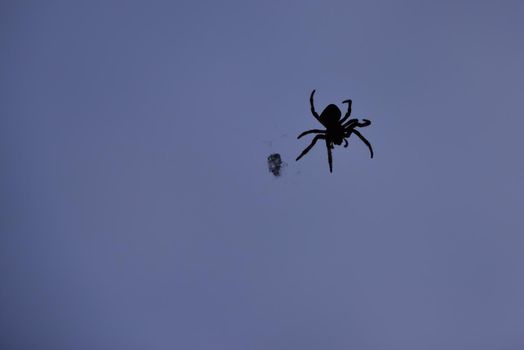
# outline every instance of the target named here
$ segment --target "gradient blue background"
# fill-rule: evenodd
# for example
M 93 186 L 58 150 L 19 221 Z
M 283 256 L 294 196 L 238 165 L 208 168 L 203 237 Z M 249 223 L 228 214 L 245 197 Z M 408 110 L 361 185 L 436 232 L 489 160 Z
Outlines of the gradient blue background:
M 73 1 L 2 1 L 0 8 L 0 348 L 5 349 L 225 349 L 279 349 L 524 350 L 524 187 L 523 183 L 524 3 L 520 1 Z M 353 115 L 374 122 L 362 132 L 374 145 L 376 157 L 370 160 L 367 148 L 357 140 L 334 152 L 334 174 L 329 174 L 325 148 L 318 146 L 299 162 L 293 161 L 309 141 L 295 138 L 301 131 L 319 126 L 309 113 L 308 97 L 315 88 L 317 108 L 353 98 Z M 278 151 L 287 163 L 284 176 L 275 179 L 267 170 L 266 156 Z

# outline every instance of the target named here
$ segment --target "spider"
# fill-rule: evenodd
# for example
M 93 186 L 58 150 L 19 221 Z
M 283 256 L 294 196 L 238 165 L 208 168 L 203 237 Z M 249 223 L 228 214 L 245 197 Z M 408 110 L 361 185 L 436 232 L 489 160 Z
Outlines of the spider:
M 368 146 L 372 159 L 373 157 L 373 150 L 370 142 L 358 131 L 354 129 L 357 127 L 366 127 L 372 123 L 368 120 L 363 118 L 363 122 L 359 122 L 358 119 L 348 119 L 351 113 L 352 100 L 349 99 L 342 102 L 348 104 L 348 110 L 341 120 L 341 110 L 334 104 L 329 104 L 319 116 L 314 107 L 313 97 L 316 90 L 313 90 L 310 97 L 311 112 L 316 119 L 327 129 L 324 130 L 314 129 L 303 132 L 296 138 L 299 139 L 308 134 L 316 134 L 309 146 L 305 148 L 302 152 L 296 159 L 297 161 L 310 151 L 319 139 L 325 140 L 328 154 L 328 160 L 330 172 L 332 173 L 332 154 L 331 150 L 334 149 L 334 145 L 341 145 L 344 141 L 344 148 L 348 146 L 347 138 L 354 134 L 362 140 Z

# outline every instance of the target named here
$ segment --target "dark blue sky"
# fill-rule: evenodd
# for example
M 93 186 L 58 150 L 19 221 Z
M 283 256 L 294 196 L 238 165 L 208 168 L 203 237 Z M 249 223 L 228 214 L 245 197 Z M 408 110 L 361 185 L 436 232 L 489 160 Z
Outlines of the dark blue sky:
M 524 50 L 524 3 L 517 1 L 164 1 L 152 2 L 88 1 L 13 1 L 0 4 L 0 303 L 0 344 L 2 349 L 261 349 L 515 350 L 524 348 L 524 185 L 523 142 Z M 375 146 L 374 160 L 363 143 L 351 139 L 349 148 L 334 150 L 334 174 L 329 173 L 325 148 L 319 145 L 299 162 L 293 161 L 310 140 L 295 140 L 301 131 L 319 126 L 309 112 L 308 95 L 315 88 L 317 109 L 352 98 L 354 117 L 370 119 L 373 124 L 361 131 Z M 288 165 L 284 176 L 276 180 L 267 170 L 266 157 L 278 151 Z

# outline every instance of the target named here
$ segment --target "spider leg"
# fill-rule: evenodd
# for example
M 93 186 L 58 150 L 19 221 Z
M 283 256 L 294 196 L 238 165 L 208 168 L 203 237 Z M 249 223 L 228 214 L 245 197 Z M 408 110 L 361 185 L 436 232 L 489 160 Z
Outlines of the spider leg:
M 360 123 L 357 122 L 355 126 L 362 127 L 366 127 L 370 125 L 371 123 L 372 122 L 366 119 L 362 119 L 363 121 L 364 122 Z
M 326 138 L 326 144 L 328 156 L 328 161 L 329 165 L 330 173 L 332 173 L 332 153 L 329 141 Z
M 344 123 L 351 114 L 352 101 L 353 100 L 349 99 L 342 102 L 343 103 L 347 103 L 348 105 L 348 109 L 345 115 L 340 121 L 341 124 Z
M 353 124 L 358 124 L 358 119 L 350 119 L 350 120 L 343 124 L 342 125 L 343 128 L 345 129 L 349 127 L 353 127 L 355 125 Z
M 296 161 L 297 161 L 307 153 L 308 153 L 310 149 L 314 146 L 319 139 L 325 139 L 327 138 L 323 135 L 316 135 L 312 140 L 312 141 L 309 146 L 305 148 L 302 152 L 296 159 Z
M 366 127 L 370 125 L 371 123 L 371 121 L 366 119 L 362 119 L 363 121 L 363 122 L 358 124 L 357 126 L 362 127 Z
M 373 157 L 373 151 L 372 147 L 370 143 L 360 132 L 356 130 L 352 130 L 352 134 L 353 133 L 359 137 L 368 147 L 370 151 L 371 157 L 372 159 Z
M 311 112 L 316 119 L 323 125 L 322 121 L 321 120 L 319 115 L 318 114 L 315 110 L 313 99 L 314 94 L 316 90 L 313 90 L 310 96 L 310 100 Z
M 357 127 L 366 127 L 370 125 L 371 123 L 372 122 L 366 119 L 363 119 L 363 122 L 359 123 L 358 120 L 359 119 L 350 119 L 350 120 L 341 126 L 345 129 Z
M 344 138 L 344 144 L 345 142 L 344 147 L 345 148 L 349 147 L 348 146 L 348 142 L 346 138 Z
M 325 130 L 313 129 L 311 130 L 309 130 L 302 133 L 296 138 L 299 139 L 304 136 L 308 134 L 314 133 L 325 134 L 326 132 Z

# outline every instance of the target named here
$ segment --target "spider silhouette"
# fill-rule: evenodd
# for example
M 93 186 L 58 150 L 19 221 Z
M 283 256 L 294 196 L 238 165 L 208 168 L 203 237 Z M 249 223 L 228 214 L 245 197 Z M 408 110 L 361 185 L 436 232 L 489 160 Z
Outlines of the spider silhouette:
M 368 120 L 363 118 L 363 122 L 359 122 L 358 119 L 349 119 L 351 112 L 352 100 L 349 99 L 342 102 L 348 104 L 348 110 L 341 120 L 341 110 L 334 104 L 329 104 L 319 116 L 314 107 L 313 97 L 316 90 L 313 90 L 310 97 L 311 111 L 313 115 L 326 129 L 324 130 L 314 129 L 303 132 L 296 138 L 299 139 L 308 134 L 316 134 L 309 146 L 305 148 L 302 152 L 296 159 L 296 162 L 311 150 L 318 140 L 324 140 L 327 148 L 329 168 L 332 174 L 332 154 L 331 150 L 334 149 L 334 145 L 341 145 L 343 141 L 345 149 L 348 145 L 347 139 L 353 134 L 360 138 L 368 147 L 372 158 L 373 158 L 373 150 L 370 143 L 359 131 L 354 128 L 359 127 L 366 127 L 372 123 Z

